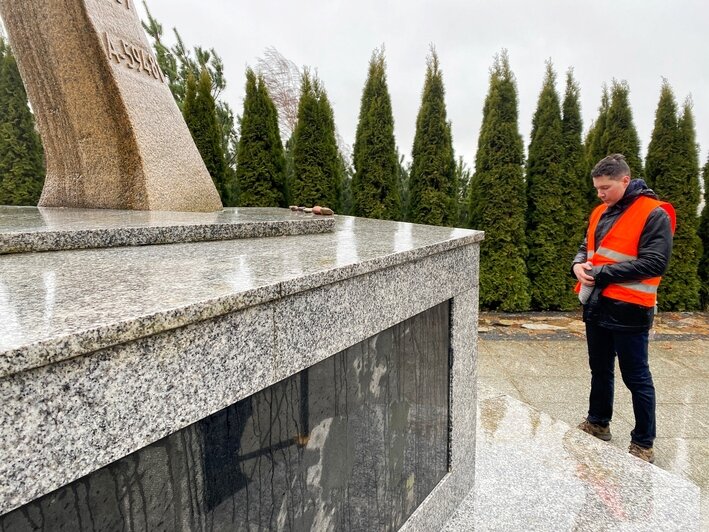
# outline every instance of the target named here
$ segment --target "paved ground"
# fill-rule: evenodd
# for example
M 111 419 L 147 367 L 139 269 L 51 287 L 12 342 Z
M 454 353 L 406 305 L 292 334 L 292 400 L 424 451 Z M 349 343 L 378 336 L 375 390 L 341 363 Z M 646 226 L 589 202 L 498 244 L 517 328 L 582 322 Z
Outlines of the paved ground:
M 484 384 L 531 405 L 569 424 L 577 424 L 586 414 L 589 382 L 583 327 L 579 314 L 554 314 L 480 315 L 479 378 Z M 655 444 L 656 466 L 682 476 L 700 486 L 703 529 L 709 530 L 709 394 L 709 314 L 686 313 L 661 314 L 650 349 L 650 364 L 657 391 L 657 415 L 658 437 Z M 616 391 L 614 420 L 611 425 L 613 436 L 612 445 L 627 449 L 633 416 L 629 393 L 618 377 Z

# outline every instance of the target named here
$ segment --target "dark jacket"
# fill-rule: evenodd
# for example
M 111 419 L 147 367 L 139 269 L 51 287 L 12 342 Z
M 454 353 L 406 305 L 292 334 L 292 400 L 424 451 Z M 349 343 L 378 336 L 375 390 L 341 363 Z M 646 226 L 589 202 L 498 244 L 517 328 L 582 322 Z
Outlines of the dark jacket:
M 609 329 L 625 332 L 641 332 L 649 330 L 653 323 L 654 309 L 601 296 L 602 289 L 611 283 L 633 281 L 660 276 L 666 271 L 672 250 L 672 232 L 670 218 L 664 209 L 656 208 L 649 215 L 641 235 L 638 248 L 638 259 L 630 261 L 593 267 L 590 274 L 595 278 L 595 288 L 583 311 L 584 321 L 594 323 Z M 640 196 L 647 196 L 654 199 L 659 199 L 641 178 L 631 181 L 622 199 L 605 211 L 598 223 L 595 235 L 596 246 L 599 246 L 602 240 L 623 212 Z M 587 239 L 585 238 L 574 259 L 573 264 L 587 262 Z

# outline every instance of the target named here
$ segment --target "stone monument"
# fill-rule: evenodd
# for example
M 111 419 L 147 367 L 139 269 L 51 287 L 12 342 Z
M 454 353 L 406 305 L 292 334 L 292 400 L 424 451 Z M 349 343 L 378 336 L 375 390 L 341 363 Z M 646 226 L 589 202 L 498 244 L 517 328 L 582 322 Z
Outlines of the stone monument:
M 139 212 L 135 210 L 220 210 L 220 200 L 146 42 L 131 0 L 0 0 L 0 5 L 46 145 L 48 176 L 40 207 L 0 207 L 0 531 L 39 530 L 275 530 L 438 530 L 473 486 L 475 469 L 476 361 L 479 250 L 482 232 L 276 209 L 227 208 L 219 212 Z
M 0 10 L 10 38 L 44 144 L 47 170 L 40 206 L 179 211 L 218 211 L 222 206 L 218 193 L 194 143 L 144 33 L 132 0 L 0 0 Z

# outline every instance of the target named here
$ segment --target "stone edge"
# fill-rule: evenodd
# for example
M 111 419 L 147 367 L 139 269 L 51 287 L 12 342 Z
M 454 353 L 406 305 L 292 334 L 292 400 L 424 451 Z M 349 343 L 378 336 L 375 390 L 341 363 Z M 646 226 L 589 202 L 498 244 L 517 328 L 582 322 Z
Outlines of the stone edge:
M 279 220 L 255 222 L 162 225 L 156 226 L 108 228 L 56 231 L 40 231 L 5 233 L 0 235 L 0 255 L 27 252 L 55 251 L 180 243 L 185 243 L 267 237 L 318 234 L 335 231 L 334 217 L 297 220 Z
M 0 352 L 0 378 L 20 372 L 50 364 L 116 345 L 209 319 L 255 305 L 264 303 L 337 282 L 420 259 L 479 242 L 484 239 L 484 232 L 475 233 L 406 251 L 383 256 L 362 262 L 319 272 L 233 294 L 114 323 L 77 331 L 61 336 L 47 339 Z

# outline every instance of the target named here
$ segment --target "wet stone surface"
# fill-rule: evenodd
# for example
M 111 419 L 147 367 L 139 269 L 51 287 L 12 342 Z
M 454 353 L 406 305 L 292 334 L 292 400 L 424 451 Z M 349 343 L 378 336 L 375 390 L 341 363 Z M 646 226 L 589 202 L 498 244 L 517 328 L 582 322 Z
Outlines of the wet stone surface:
M 650 342 L 650 366 L 657 394 L 657 438 L 655 442 L 656 467 L 681 477 L 701 487 L 701 526 L 709 531 L 709 421 L 706 414 L 709 409 L 709 313 L 661 313 L 657 318 L 655 339 Z M 544 335 L 521 327 L 522 323 L 550 323 L 569 326 L 579 316 L 561 313 L 506 315 L 502 318 L 495 315 L 483 314 L 480 320 L 489 323 L 505 319 L 513 323 L 504 327 L 487 325 L 497 332 L 480 334 L 479 351 L 479 383 L 518 400 L 572 427 L 576 426 L 587 413 L 590 381 L 584 333 L 560 332 Z M 630 393 L 623 384 L 616 363 L 616 381 L 613 419 L 611 423 L 612 441 L 602 444 L 611 452 L 619 452 L 626 455 L 634 422 Z M 642 522 L 623 524 L 628 530 L 655 530 Z M 698 524 L 686 530 L 699 530 Z M 678 530 L 671 527 L 660 530 Z

